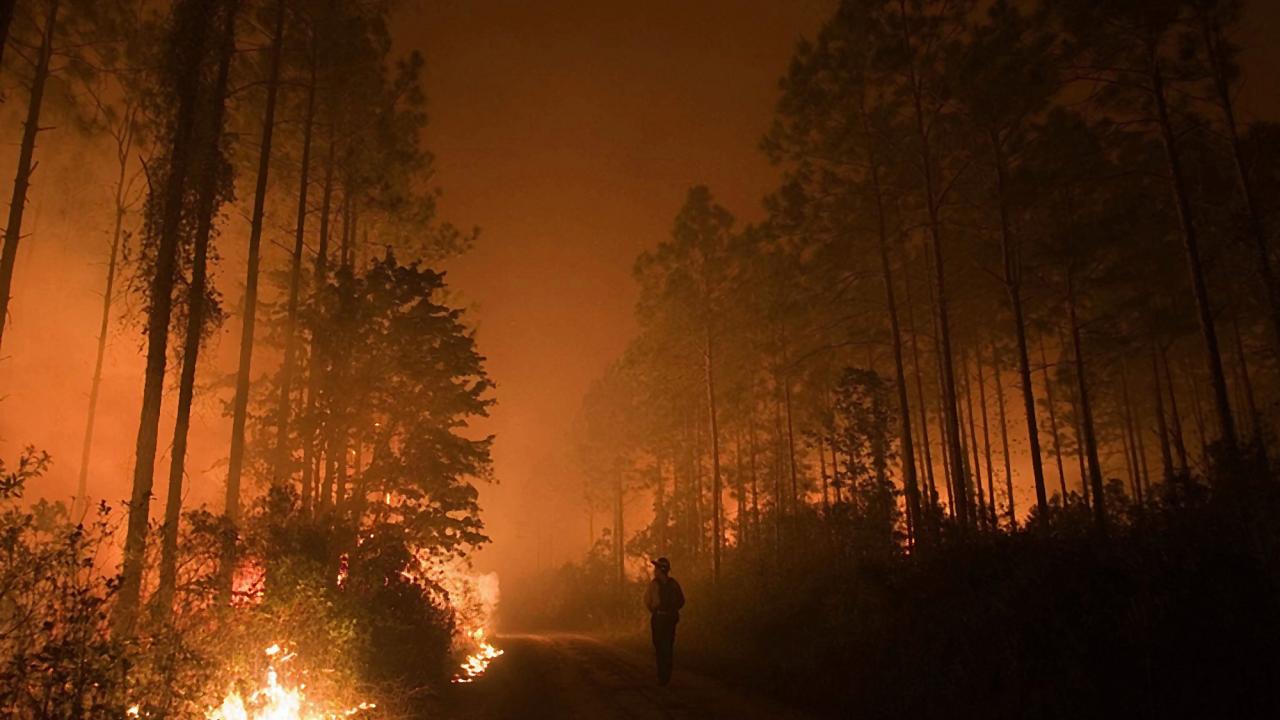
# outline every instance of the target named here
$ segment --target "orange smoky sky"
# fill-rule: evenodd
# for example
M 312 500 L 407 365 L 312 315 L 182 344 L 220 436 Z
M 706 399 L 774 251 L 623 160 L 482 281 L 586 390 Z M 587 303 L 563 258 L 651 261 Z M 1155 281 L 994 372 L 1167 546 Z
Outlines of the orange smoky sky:
M 448 265 L 450 282 L 470 304 L 500 401 L 487 428 L 498 435 L 494 455 L 499 486 L 482 489 L 481 501 L 493 543 L 477 560 L 507 577 L 579 555 L 588 543 L 588 519 L 568 437 L 572 419 L 588 386 L 620 354 L 634 330 L 632 264 L 639 252 L 667 238 L 675 212 L 691 184 L 706 183 L 744 219 L 758 219 L 760 201 L 780 176 L 755 147 L 770 123 L 778 82 L 799 37 L 813 34 L 835 4 L 827 0 L 662 0 L 641 3 L 588 0 L 447 0 L 419 4 L 399 32 L 399 42 L 425 52 L 431 121 L 427 145 L 436 153 L 445 215 L 456 223 L 480 225 L 482 238 L 472 252 Z M 628 513 L 641 518 L 648 501 L 637 496 Z M 609 522 L 597 516 L 596 531 Z
M 510 577 L 577 556 L 588 546 L 588 518 L 568 439 L 572 420 L 588 384 L 617 358 L 634 332 L 632 262 L 639 252 L 664 240 L 688 187 L 705 182 L 742 222 L 760 219 L 760 201 L 781 176 L 756 148 L 771 119 L 780 79 L 798 39 L 813 35 L 836 5 L 835 0 L 421 0 L 404 5 L 393 26 L 398 53 L 418 49 L 425 54 L 431 119 L 425 143 L 435 154 L 446 219 L 483 230 L 475 250 L 446 264 L 450 282 L 469 312 L 497 388 L 498 407 L 476 430 L 495 433 L 496 486 L 482 487 L 481 502 L 493 545 L 478 555 L 478 565 Z M 36 153 L 39 162 L 19 250 L 9 328 L 0 355 L 0 457 L 11 463 L 28 443 L 54 454 L 54 470 L 30 495 L 66 500 L 74 493 L 100 313 L 111 217 L 112 147 L 83 136 L 51 110 Z M 238 208 L 228 210 L 218 244 L 223 257 L 214 275 L 230 314 L 202 361 L 191 435 L 187 505 L 221 506 L 229 428 L 222 411 L 238 345 L 247 223 Z M 117 502 L 128 495 L 144 365 L 139 324 L 123 322 L 124 304 L 113 309 L 90 481 L 91 495 Z M 1258 1 L 1244 26 L 1246 107 L 1253 117 L 1280 118 L 1275 68 L 1280 66 L 1280 5 Z M 0 171 L 7 200 L 24 102 L 11 73 L 0 74 Z M 286 266 L 295 188 L 281 186 L 269 199 L 263 263 L 269 273 Z M 153 516 L 163 505 L 174 397 L 167 395 Z M 627 509 L 631 528 L 646 514 L 648 499 L 636 496 Z M 280 361 L 266 351 L 255 351 L 255 377 Z M 264 279 L 264 301 L 275 301 L 273 287 Z

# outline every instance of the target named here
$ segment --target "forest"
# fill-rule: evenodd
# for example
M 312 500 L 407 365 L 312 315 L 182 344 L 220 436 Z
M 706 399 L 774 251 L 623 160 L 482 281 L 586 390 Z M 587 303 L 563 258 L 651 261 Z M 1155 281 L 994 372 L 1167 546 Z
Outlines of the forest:
M 1067 0 L 1049 3 L 953 0 L 846 0 L 791 58 L 761 150 L 784 171 L 760 222 L 740 223 L 706 185 L 690 189 L 667 238 L 635 259 L 637 335 L 582 400 L 574 436 L 595 546 L 581 561 L 544 575 L 522 622 L 630 632 L 644 559 L 669 555 L 689 600 L 676 655 L 833 717 L 1266 717 L 1275 712 L 1278 519 L 1275 440 L 1280 310 L 1275 261 L 1280 125 L 1240 120 L 1239 2 L 1208 0 Z
M 383 717 L 422 716 L 415 694 L 471 675 L 453 663 L 461 652 L 489 653 L 483 622 L 494 601 L 466 561 L 485 541 L 475 485 L 490 478 L 490 438 L 467 429 L 495 400 L 473 331 L 434 263 L 465 250 L 475 235 L 439 219 L 432 155 L 420 142 L 425 118 L 421 54 L 393 52 L 389 30 L 393 3 L 346 0 L 9 0 L 1 4 L 5 126 L 16 166 L 0 265 L 0 314 L 11 319 L 0 339 L 6 357 L 32 352 L 13 331 L 56 320 L 57 297 L 9 307 L 13 281 L 31 271 L 19 246 L 52 240 L 25 212 L 42 184 L 74 189 L 77 173 L 103 177 L 82 195 L 42 196 L 40 209 L 75 216 L 79 233 L 102 233 L 100 329 L 93 377 L 61 379 L 89 384 L 87 414 L 60 419 L 84 426 L 83 456 L 55 459 L 37 446 L 5 459 L 0 495 L 0 714 L 14 718 L 323 718 L 378 713 Z M 134 381 L 141 396 L 128 497 L 113 498 L 91 464 L 100 423 L 119 420 L 97 408 L 107 343 L 136 344 L 146 368 Z M 215 502 L 183 504 L 206 478 L 185 464 L 200 396 L 222 398 L 230 424 Z M 210 341 L 232 314 L 238 318 L 235 370 L 228 374 L 206 361 Z M 48 496 L 41 483 L 59 464 L 79 476 L 70 502 Z M 265 242 L 287 245 L 286 264 L 263 264 Z
M 427 110 L 437 70 L 404 37 L 424 5 L 396 0 L 0 0 L 0 165 L 13 171 L 0 264 L 0 712 L 18 720 L 93 718 L 316 720 L 333 718 L 1276 717 L 1280 704 L 1280 262 L 1280 120 L 1246 107 L 1245 92 L 1275 95 L 1242 39 L 1258 0 L 829 0 L 815 32 L 792 42 L 756 148 L 777 176 L 759 208 L 733 206 L 709 179 L 675 187 L 665 236 L 640 238 L 629 287 L 606 290 L 635 300 L 625 347 L 583 382 L 564 444 L 572 502 L 516 512 L 562 529 L 581 515 L 588 542 L 499 586 L 481 549 L 528 542 L 493 533 L 482 503 L 500 479 L 499 389 L 485 345 L 497 334 L 531 338 L 527 365 L 554 344 L 537 336 L 555 323 L 582 324 L 582 355 L 594 341 L 581 306 L 534 328 L 486 324 L 451 269 L 482 241 L 445 203 Z M 653 686 L 645 592 L 659 556 L 684 587 L 673 685 Z M 553 29 L 505 28 L 545 55 L 576 30 Z M 60 347 L 56 327 L 91 323 L 93 341 Z M 66 427 L 79 453 L 54 453 L 36 441 Z M 591 273 L 566 250 L 551 283 Z M 518 96 L 494 98 L 512 106 L 487 122 L 519 124 Z M 584 145 L 548 148 L 582 162 L 593 150 Z M 547 122 L 585 111 L 570 98 Z M 540 154 L 514 155 L 537 175 Z M 73 300 L 91 282 L 92 311 Z M 629 161 L 597 152 L 620 175 Z M 541 183 L 579 186 L 549 170 Z

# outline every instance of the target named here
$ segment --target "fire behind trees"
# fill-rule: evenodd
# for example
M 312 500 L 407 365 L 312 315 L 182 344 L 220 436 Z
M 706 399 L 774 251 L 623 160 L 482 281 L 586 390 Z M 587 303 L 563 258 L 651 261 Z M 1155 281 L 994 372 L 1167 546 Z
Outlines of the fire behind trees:
M 454 632 L 476 634 L 486 628 L 457 625 L 445 576 L 486 539 L 473 484 L 490 476 L 490 440 L 465 429 L 493 403 L 490 381 L 463 313 L 447 304 L 444 276 L 426 266 L 465 249 L 472 238 L 437 218 L 430 155 L 419 143 L 425 120 L 420 56 L 392 57 L 387 27 L 393 4 L 321 0 L 177 0 L 173 2 L 42 0 L 2 6 L 6 75 L 19 89 L 6 102 L 24 104 L 15 186 L 0 266 L 0 296 L 7 300 L 21 241 L 40 242 L 23 224 L 23 206 L 40 156 L 79 147 L 47 120 L 51 114 L 112 145 L 115 174 L 102 320 L 77 497 L 72 505 L 31 502 L 51 459 L 31 448 L 0 482 L 0 706 L 7 717 L 199 717 L 270 669 L 273 692 L 286 674 L 307 693 L 306 717 L 370 709 L 372 694 L 386 711 L 404 711 L 388 700 L 449 679 Z M 225 505 L 183 509 L 192 402 L 217 388 L 202 351 L 228 312 L 214 277 L 227 242 L 247 245 L 238 365 L 234 375 Z M 127 322 L 140 333 L 146 361 L 131 497 L 121 519 L 107 503 L 92 509 L 88 497 L 103 494 L 88 475 L 106 335 L 124 286 Z M 274 218 L 289 218 L 290 255 L 286 268 L 261 267 L 261 246 Z M 162 437 L 161 406 L 177 401 L 173 438 Z M 254 365 L 255 344 L 284 360 Z M 167 490 L 162 513 L 150 507 L 158 482 Z M 239 211 L 248 221 L 244 237 L 232 217 Z M 123 545 L 119 576 L 108 566 Z M 169 447 L 168 467 L 157 467 L 158 452 Z
M 1233 104 L 1240 79 L 1232 37 L 1242 8 L 1236 2 L 1075 0 L 1049 3 L 847 0 L 812 41 L 797 46 L 763 149 L 786 173 L 761 223 L 740 227 L 707 187 L 692 188 L 667 240 L 637 259 L 639 335 L 584 399 L 576 433 L 589 513 L 604 511 L 609 527 L 587 559 L 544 579 L 545 602 L 522 613 L 525 622 L 594 624 L 628 616 L 638 591 L 627 572 L 644 556 L 670 555 L 691 599 L 680 644 L 757 687 L 761 682 L 812 706 L 878 716 L 1088 716 L 1152 712 L 1261 713 L 1276 671 L 1277 610 L 1275 429 L 1280 318 L 1272 245 L 1276 229 L 1277 126 L 1242 123 Z

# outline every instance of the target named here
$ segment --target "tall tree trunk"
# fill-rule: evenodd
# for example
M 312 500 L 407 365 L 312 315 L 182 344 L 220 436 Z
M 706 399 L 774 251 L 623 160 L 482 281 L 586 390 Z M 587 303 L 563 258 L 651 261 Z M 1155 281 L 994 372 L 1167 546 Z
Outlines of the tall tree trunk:
M 16 0 L 0 0 L 0 60 L 2 60 L 5 47 L 6 47 L 12 19 L 14 14 L 16 4 Z
M 1235 302 L 1235 298 L 1229 296 L 1230 321 L 1234 342 L 1240 385 L 1249 420 L 1249 428 L 1254 442 L 1259 442 L 1261 435 L 1261 420 L 1255 394 L 1247 357 L 1240 327 L 1238 308 Z
M 933 286 L 937 308 L 939 362 L 942 372 L 942 396 L 944 427 L 952 470 L 957 518 L 963 528 L 973 524 L 974 518 L 968 499 L 961 444 L 956 385 L 954 370 L 942 235 L 940 201 L 935 174 L 935 159 L 932 148 L 930 131 L 925 115 L 922 83 L 918 77 L 914 55 L 910 59 L 910 82 L 916 134 L 920 145 L 920 156 L 933 261 Z M 905 51 L 911 54 L 910 24 L 902 6 L 902 26 Z
M 1184 360 L 1182 370 L 1189 388 L 1192 407 L 1192 414 L 1199 440 L 1202 461 L 1207 465 L 1209 459 L 1209 438 L 1205 416 L 1199 393 L 1197 379 L 1189 363 Z
M 33 161 L 45 89 L 49 75 L 60 0 L 51 0 L 49 6 L 33 76 L 8 218 L 5 231 L 3 249 L 0 253 L 0 345 L 7 323 L 11 288 L 30 180 L 34 170 Z
M 162 215 L 154 276 L 151 284 L 147 331 L 147 357 L 141 413 L 136 445 L 136 455 L 120 583 L 112 619 L 113 635 L 126 639 L 132 635 L 137 617 L 145 559 L 150 503 L 154 479 L 154 468 L 167 355 L 167 344 L 185 187 L 192 146 L 199 86 L 199 75 L 207 38 L 206 19 L 216 7 L 214 0 L 190 0 L 177 6 L 173 31 L 174 45 L 181 47 L 176 75 L 177 104 L 166 177 L 164 181 Z
M 923 388 L 922 371 L 914 320 L 914 305 L 912 300 L 910 272 L 904 272 L 904 286 L 906 295 L 908 332 L 910 339 L 915 386 L 919 408 L 921 434 L 925 473 L 928 490 L 928 500 L 926 504 L 930 512 L 930 518 L 934 517 L 933 513 L 938 501 L 935 477 L 931 453 L 931 443 L 929 434 L 928 411 Z
M 752 540 L 758 543 L 760 535 L 760 511 L 758 485 L 757 452 L 755 414 L 753 409 L 750 415 L 748 432 L 749 448 L 749 458 L 751 485 L 752 524 Z
M 1061 449 L 1061 436 L 1057 425 L 1056 405 L 1053 393 L 1053 382 L 1050 372 L 1042 334 L 1039 340 L 1039 347 L 1046 391 L 1047 408 L 1049 415 L 1057 471 L 1059 476 L 1063 507 L 1068 504 L 1069 500 Z
M 1234 457 L 1239 447 L 1215 325 L 1201 258 L 1197 231 L 1192 217 L 1174 134 L 1169 116 L 1162 72 L 1158 62 L 1153 62 L 1151 78 L 1153 95 L 1170 178 L 1170 189 L 1174 199 L 1196 306 L 1221 440 L 1228 455 Z
M 1166 349 L 1162 347 L 1160 352 L 1163 373 L 1170 403 L 1171 434 L 1178 461 L 1178 471 L 1181 477 L 1185 478 L 1189 477 L 1190 472 L 1188 455 L 1182 421 L 1177 402 L 1177 394 L 1170 368 Z
M 665 490 L 665 484 L 662 469 L 661 454 L 655 454 L 655 518 L 657 526 L 657 541 L 659 556 L 667 556 L 667 537 L 668 521 Z
M 303 460 L 302 503 L 304 514 L 310 514 L 314 503 L 312 493 L 319 479 L 319 473 L 313 470 L 313 456 L 317 455 L 318 431 L 317 403 L 321 388 L 320 378 L 323 372 L 317 339 L 319 328 L 312 327 L 309 340 L 306 415 L 303 445 Z M 313 278 L 313 293 L 319 294 L 324 291 L 327 279 L 327 260 L 330 237 L 330 219 L 334 174 L 335 147 L 333 124 L 330 122 L 319 225 L 319 236 Z
M 996 500 L 994 491 L 993 470 L 988 411 L 981 348 L 975 352 L 975 363 L 979 394 L 979 406 L 983 428 L 983 444 L 985 468 L 986 472 L 989 521 L 993 530 L 998 526 Z
M 962 351 L 959 359 L 962 375 L 961 383 L 969 433 L 967 442 L 972 461 L 971 471 L 965 475 L 973 478 L 976 505 L 973 509 L 974 513 L 973 521 L 976 526 L 985 527 L 987 523 L 985 492 L 982 484 L 980 454 L 978 439 L 976 432 L 975 414 L 972 394 L 971 379 L 968 363 L 967 353 Z M 968 453 L 965 459 L 970 459 Z
M 1006 409 L 1000 359 L 996 348 L 993 344 L 992 353 L 993 383 L 995 387 L 997 399 L 998 416 L 1008 502 L 1007 513 L 1011 529 L 1017 529 L 1017 522 L 1012 474 L 1011 459 L 1008 439 Z
M 626 579 L 625 572 L 625 541 L 624 518 L 624 486 L 621 467 L 617 467 L 614 472 L 615 484 L 614 546 L 616 579 L 619 595 L 624 591 Z
M 1226 66 L 1225 47 L 1227 41 L 1220 27 L 1207 11 L 1200 14 L 1202 38 L 1205 44 L 1217 100 L 1223 115 L 1224 124 L 1231 149 L 1236 181 L 1243 201 L 1256 264 L 1267 294 L 1269 317 L 1275 341 L 1280 348 L 1280 288 L 1273 268 L 1268 236 L 1256 199 L 1256 192 L 1246 167 L 1230 84 L 1229 71 Z
M 178 401 L 172 446 L 162 538 L 158 586 L 155 607 L 157 617 L 166 622 L 171 615 L 176 589 L 178 535 L 182 503 L 183 478 L 198 357 L 206 317 L 207 269 L 209 244 L 218 185 L 218 162 L 231 60 L 234 54 L 235 26 L 238 3 L 233 0 L 226 7 L 217 75 L 210 99 L 210 121 L 208 137 L 202 138 L 202 161 L 198 166 L 197 228 L 192 256 L 192 273 L 188 289 L 188 303 Z
M 309 81 L 305 114 L 295 237 L 295 241 L 291 258 L 289 291 L 287 309 L 284 356 L 282 361 L 279 394 L 277 405 L 277 439 L 272 478 L 274 483 L 278 484 L 284 481 L 290 458 L 289 443 L 288 439 L 291 407 L 290 399 L 295 361 L 297 338 L 297 318 L 302 272 L 313 124 L 315 111 L 316 79 L 318 45 L 314 36 L 311 41 L 311 53 L 309 65 Z
M 710 324 L 705 327 L 704 361 L 705 381 L 707 395 L 712 467 L 712 525 L 713 535 L 712 560 L 712 582 L 718 584 L 720 572 L 722 541 L 721 514 L 722 485 L 719 450 L 719 434 L 714 374 L 714 353 Z
M 1067 294 L 1070 328 L 1080 406 L 1080 419 L 1087 461 L 1088 479 L 1093 497 L 1093 506 L 1095 521 L 1101 530 L 1105 531 L 1107 527 L 1106 506 L 1101 466 L 1099 459 L 1087 381 L 1087 372 L 1082 351 L 1080 325 L 1077 312 L 1075 290 L 1071 272 L 1068 270 Z
M 921 510 L 919 486 L 915 465 L 911 421 L 911 412 L 905 375 L 902 340 L 890 258 L 884 202 L 877 162 L 873 158 L 870 169 L 876 201 L 878 240 L 882 276 L 891 333 L 895 368 L 895 379 L 899 412 L 899 432 L 901 468 L 909 527 L 914 530 L 920 526 Z
M 78 479 L 76 499 L 72 514 L 77 519 L 83 518 L 88 508 L 87 494 L 88 476 L 103 370 L 123 228 L 123 221 L 127 211 L 125 196 L 126 177 L 133 140 L 133 122 L 136 111 L 131 107 L 125 113 L 121 126 L 121 132 L 117 137 L 117 153 L 118 173 L 115 186 L 113 230 L 106 277 L 94 368 L 92 377 Z M 11 1 L 7 10 L 12 11 Z
M 1129 440 L 1129 444 L 1133 463 L 1135 492 L 1135 499 L 1139 507 L 1144 506 L 1144 473 L 1145 459 L 1140 436 L 1136 429 L 1135 414 L 1131 399 L 1127 378 L 1127 364 L 1122 361 L 1120 366 L 1122 397 L 1124 414 L 1125 431 Z
M 239 522 L 240 488 L 245 448 L 245 437 L 256 314 L 261 239 L 279 84 L 285 17 L 285 1 L 277 0 L 267 82 L 267 92 L 256 187 L 249 242 L 241 340 L 233 412 L 225 506 L 225 516 L 233 527 Z M 234 539 L 225 544 L 219 588 L 224 597 L 229 597 L 234 567 Z
M 1151 353 L 1152 377 L 1154 391 L 1157 428 L 1157 432 L 1160 442 L 1163 476 L 1166 485 L 1170 484 L 1174 475 L 1174 469 L 1164 406 L 1162 384 L 1160 378 L 1160 369 L 1156 350 L 1153 345 Z
M 743 547 L 746 536 L 746 518 L 745 505 L 746 501 L 745 482 L 745 474 L 742 453 L 742 446 L 741 427 L 735 431 L 735 468 L 734 477 L 737 496 L 735 522 L 737 538 L 737 544 L 739 548 Z
M 1009 214 L 1008 189 L 1008 164 L 999 135 L 993 130 L 990 136 L 997 172 L 997 191 L 1001 228 L 1001 241 L 1005 288 L 1008 295 L 1013 316 L 1017 350 L 1018 368 L 1024 405 L 1030 456 L 1036 493 L 1037 508 L 1042 516 L 1048 512 L 1048 499 L 1037 426 L 1036 401 L 1032 384 L 1025 319 L 1021 293 L 1022 268 L 1021 257 L 1021 247 L 1013 233 Z
M 830 511 L 829 488 L 829 482 L 825 452 L 825 445 L 823 436 L 820 432 L 817 439 L 817 447 L 819 459 L 822 496 L 822 505 L 824 518 L 829 517 Z

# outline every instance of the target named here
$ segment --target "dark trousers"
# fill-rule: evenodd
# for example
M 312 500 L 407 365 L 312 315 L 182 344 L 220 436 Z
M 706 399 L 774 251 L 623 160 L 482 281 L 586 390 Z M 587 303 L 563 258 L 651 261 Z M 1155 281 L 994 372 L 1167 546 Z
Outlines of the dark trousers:
M 673 654 L 676 628 L 678 621 L 678 615 L 674 613 L 656 613 L 651 613 L 651 623 L 652 639 L 656 654 L 658 679 L 660 683 L 665 685 L 670 681 L 673 665 Z

